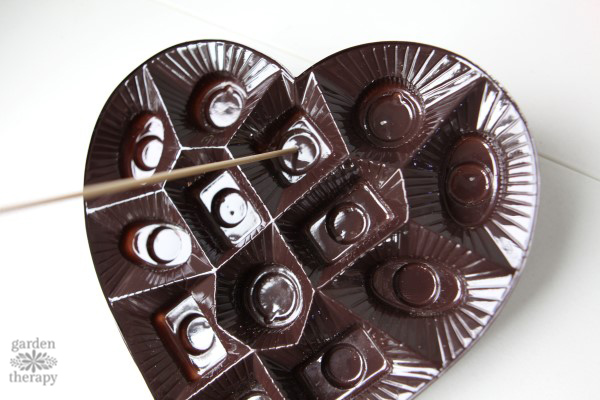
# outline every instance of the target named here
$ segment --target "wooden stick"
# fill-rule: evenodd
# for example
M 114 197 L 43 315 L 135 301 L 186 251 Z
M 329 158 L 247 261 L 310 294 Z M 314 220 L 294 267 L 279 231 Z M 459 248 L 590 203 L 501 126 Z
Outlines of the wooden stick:
M 106 195 L 133 189 L 149 184 L 180 179 L 205 173 L 274 158 L 293 153 L 297 151 L 296 146 L 284 149 L 272 151 L 234 159 L 210 163 L 188 167 L 157 173 L 149 177 L 140 179 L 130 178 L 121 179 L 89 185 L 85 186 L 82 191 L 65 194 L 38 200 L 0 207 L 0 213 L 2 213 L 60 201 L 81 196 L 86 200 L 92 199 Z

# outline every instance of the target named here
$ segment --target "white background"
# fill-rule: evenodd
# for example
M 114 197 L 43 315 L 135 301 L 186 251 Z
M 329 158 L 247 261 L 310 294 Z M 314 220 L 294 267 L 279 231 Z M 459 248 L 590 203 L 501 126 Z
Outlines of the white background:
M 447 48 L 475 62 L 501 82 L 522 109 L 539 150 L 542 183 L 540 211 L 532 251 L 521 280 L 503 312 L 482 340 L 418 399 L 599 399 L 597 384 L 600 360 L 600 239 L 600 178 L 598 116 L 600 112 L 600 3 L 596 1 L 436 1 L 344 2 L 341 11 L 324 0 L 296 2 L 272 1 L 260 6 L 252 2 L 172 0 L 0 1 L 0 200 L 2 204 L 80 189 L 83 179 L 84 163 L 92 130 L 103 104 L 116 85 L 133 69 L 156 52 L 179 42 L 210 38 L 238 41 L 271 56 L 297 74 L 325 56 L 355 44 L 384 40 L 417 41 Z M 86 240 L 82 201 L 76 200 L 0 216 L 0 397 L 4 399 L 149 399 L 150 395 L 121 338 L 98 285 Z M 57 341 L 58 381 L 54 387 L 8 383 L 11 341 L 37 337 Z

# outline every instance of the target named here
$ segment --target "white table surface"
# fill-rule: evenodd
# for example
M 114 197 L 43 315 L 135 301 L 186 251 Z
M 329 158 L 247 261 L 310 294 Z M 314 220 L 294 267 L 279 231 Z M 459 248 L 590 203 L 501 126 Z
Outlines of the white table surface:
M 598 116 L 600 112 L 600 3 L 596 1 L 482 1 L 346 2 L 341 11 L 322 0 L 287 5 L 282 1 L 271 1 L 259 6 L 251 2 L 173 0 L 81 1 L 1 1 L 0 6 L 0 139 L 0 204 L 80 189 L 85 159 L 92 130 L 102 106 L 116 85 L 145 59 L 173 44 L 195 39 L 216 38 L 240 42 L 268 54 L 297 74 L 328 54 L 359 43 L 384 40 L 417 41 L 443 47 L 469 58 L 499 80 L 521 107 L 539 150 L 542 186 L 540 211 L 531 254 L 520 282 L 500 316 L 480 342 L 456 365 L 421 395 L 418 399 L 598 399 L 600 392 L 596 385 L 600 368 L 600 239 L 600 178 Z M 0 336 L 0 399 L 148 399 L 152 397 L 129 354 L 100 291 L 88 249 L 81 200 L 72 201 L 0 216 L 0 306 L 2 310 Z M 9 382 L 11 341 L 37 338 L 55 340 L 58 380 L 53 387 Z M 285 13 L 297 8 L 294 17 Z

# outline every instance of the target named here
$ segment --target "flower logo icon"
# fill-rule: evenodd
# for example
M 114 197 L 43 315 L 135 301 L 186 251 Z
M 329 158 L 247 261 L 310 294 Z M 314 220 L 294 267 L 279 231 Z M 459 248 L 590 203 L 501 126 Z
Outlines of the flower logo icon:
M 22 371 L 30 371 L 33 373 L 40 370 L 47 370 L 52 368 L 58 364 L 56 358 L 49 356 L 46 352 L 42 353 L 38 352 L 37 353 L 35 349 L 31 352 L 27 352 L 19 353 L 16 357 L 11 359 L 10 362 L 11 366 L 18 368 Z

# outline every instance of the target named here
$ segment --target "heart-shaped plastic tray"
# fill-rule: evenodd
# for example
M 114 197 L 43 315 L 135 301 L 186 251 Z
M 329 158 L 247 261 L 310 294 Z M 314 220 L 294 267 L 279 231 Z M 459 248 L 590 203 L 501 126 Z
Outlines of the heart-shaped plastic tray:
M 220 41 L 202 41 L 177 45 L 147 60 L 117 87 L 100 115 L 90 146 L 84 182 L 88 184 L 126 177 L 143 177 L 161 171 L 295 146 L 300 150 L 293 155 L 101 198 L 84 203 L 90 248 L 102 289 L 132 355 L 153 394 L 158 399 L 269 399 L 411 398 L 431 383 L 477 341 L 497 314 L 521 272 L 531 239 L 538 199 L 536 156 L 528 130 L 517 107 L 497 83 L 474 64 L 448 51 L 416 43 L 388 42 L 360 45 L 328 57 L 296 78 L 273 60 L 242 45 Z

